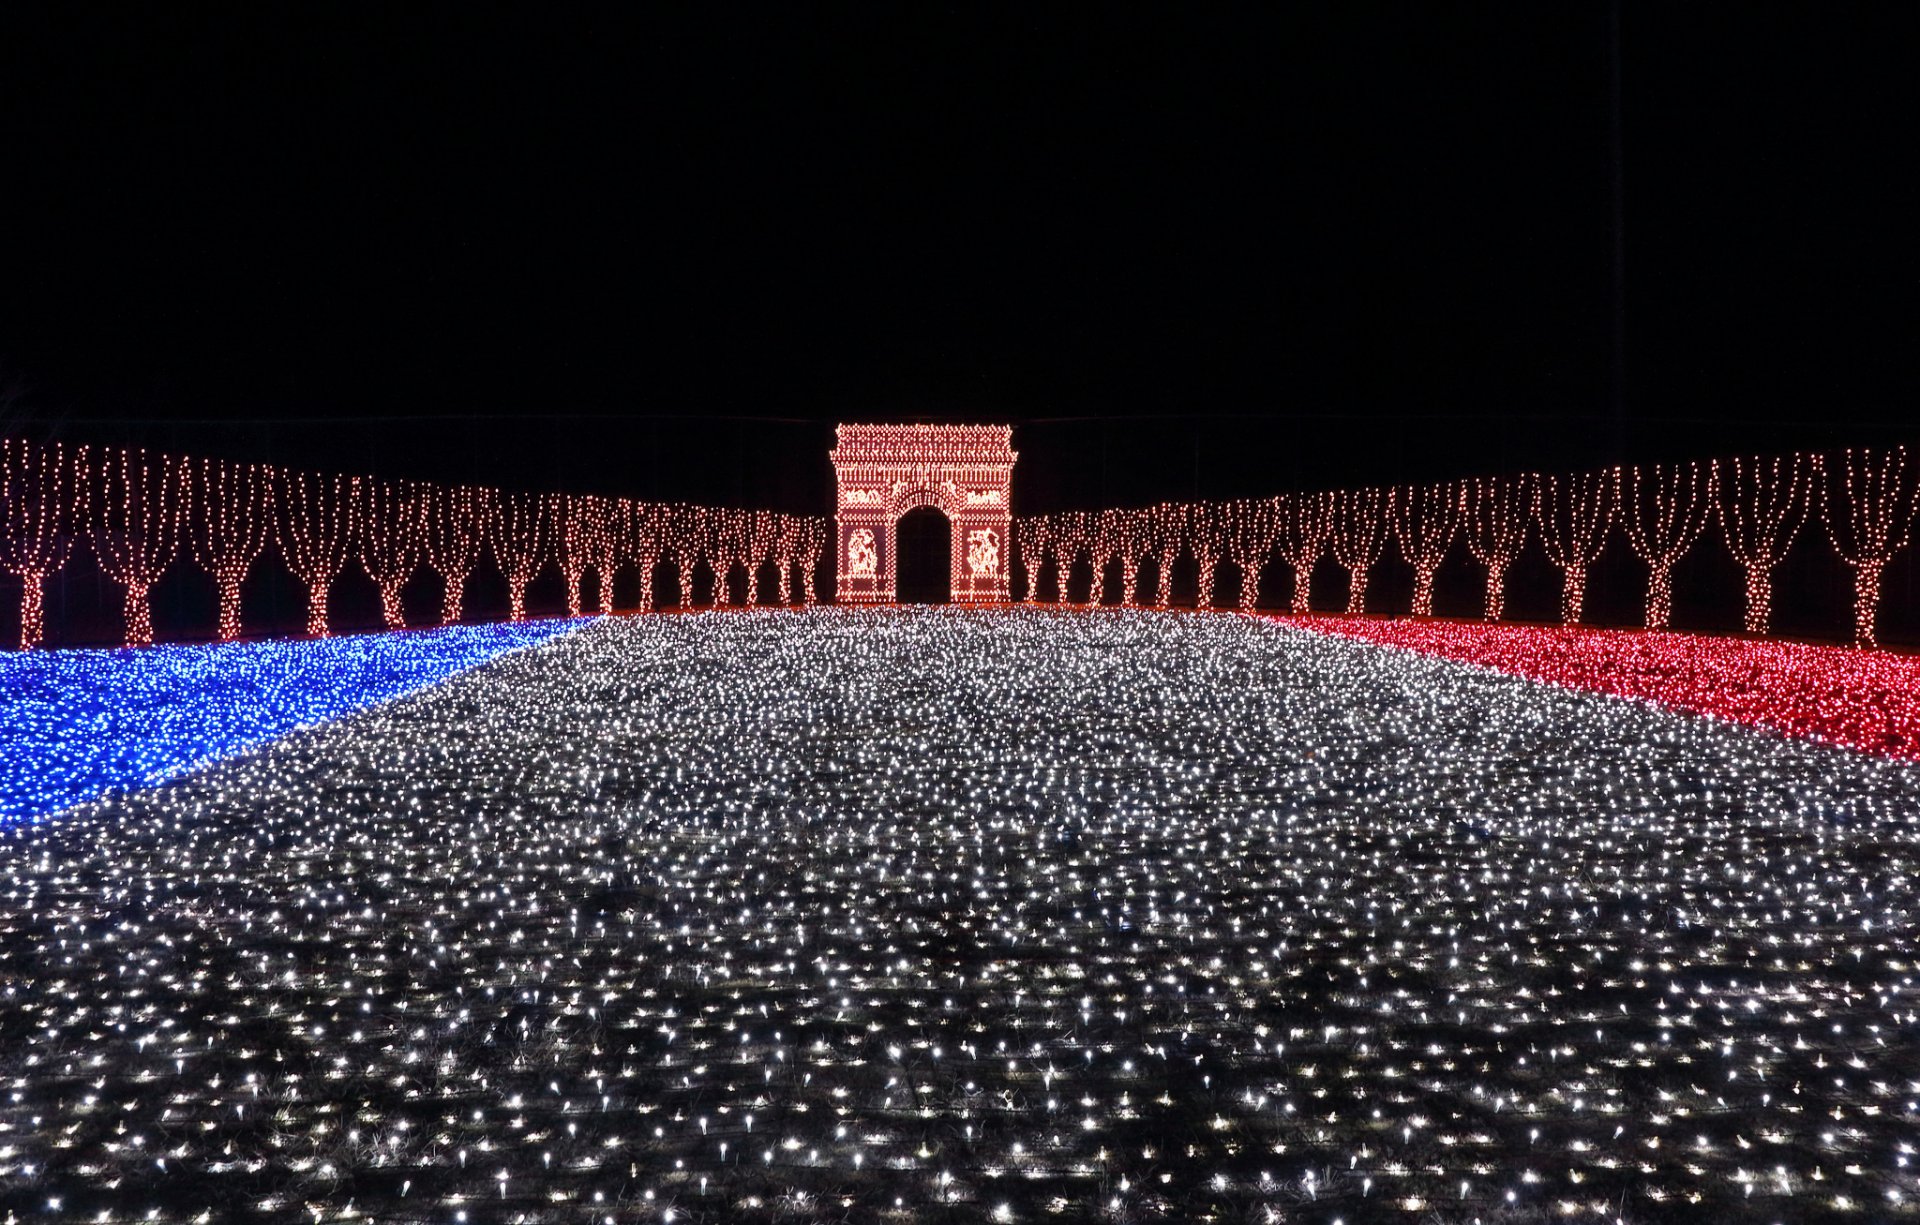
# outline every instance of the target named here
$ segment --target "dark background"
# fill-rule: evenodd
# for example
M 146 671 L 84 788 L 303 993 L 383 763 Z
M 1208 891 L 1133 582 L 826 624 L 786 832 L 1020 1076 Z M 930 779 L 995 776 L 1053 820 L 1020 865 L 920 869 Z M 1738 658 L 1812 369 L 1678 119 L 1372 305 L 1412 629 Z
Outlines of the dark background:
M 12 391 L 0 430 L 382 474 L 823 512 L 833 421 L 902 419 L 1015 422 L 1019 511 L 1915 438 L 1917 375 L 1914 6 L 1338 5 L 1311 7 L 544 7 L 501 16 L 489 6 L 9 6 L 0 18 L 0 378 Z M 1787 630 L 1813 636 L 1845 634 L 1845 576 L 1814 537 L 1781 578 Z M 1738 589 L 1710 543 L 1679 574 L 1680 624 L 1738 625 Z M 1640 573 L 1618 540 L 1594 593 L 1600 620 L 1637 617 Z M 1515 613 L 1552 617 L 1553 577 L 1532 554 L 1517 578 Z M 1912 554 L 1889 577 L 1891 635 L 1917 634 Z M 160 619 L 190 632 L 199 575 L 184 575 Z M 1441 611 L 1477 605 L 1477 579 L 1457 562 L 1459 592 L 1442 579 Z M 79 611 L 91 599 L 83 566 L 55 594 Z

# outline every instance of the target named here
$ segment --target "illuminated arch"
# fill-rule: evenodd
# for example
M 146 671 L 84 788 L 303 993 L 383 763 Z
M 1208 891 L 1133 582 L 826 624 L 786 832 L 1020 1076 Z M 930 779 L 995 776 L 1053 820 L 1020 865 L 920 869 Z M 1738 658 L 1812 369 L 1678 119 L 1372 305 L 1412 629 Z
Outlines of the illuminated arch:
M 836 596 L 840 601 L 860 603 L 891 602 L 896 598 L 895 532 L 899 517 L 922 506 L 933 506 L 946 516 L 951 526 L 950 581 L 951 598 L 957 603 L 993 603 L 1007 600 L 1011 521 L 1010 474 L 1017 454 L 1010 448 L 1010 427 L 916 425 L 840 425 L 831 457 L 836 472 Z

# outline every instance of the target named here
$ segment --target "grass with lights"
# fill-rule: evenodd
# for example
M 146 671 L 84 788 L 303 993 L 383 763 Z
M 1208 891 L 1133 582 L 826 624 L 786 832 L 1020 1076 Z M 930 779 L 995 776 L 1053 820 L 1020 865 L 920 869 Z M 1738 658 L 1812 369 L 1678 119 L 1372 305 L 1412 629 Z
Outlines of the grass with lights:
M 1920 1193 L 1920 767 L 1265 620 L 1110 611 L 818 610 L 607 620 L 165 783 L 0 831 L 0 1209 L 23 1220 L 738 1221 L 1905 1221 Z
M 419 689 L 511 650 L 545 641 L 582 623 L 563 619 L 304 640 L 148 648 L 0 654 L 0 821 L 45 815 L 112 790 L 142 786 L 305 726 Z

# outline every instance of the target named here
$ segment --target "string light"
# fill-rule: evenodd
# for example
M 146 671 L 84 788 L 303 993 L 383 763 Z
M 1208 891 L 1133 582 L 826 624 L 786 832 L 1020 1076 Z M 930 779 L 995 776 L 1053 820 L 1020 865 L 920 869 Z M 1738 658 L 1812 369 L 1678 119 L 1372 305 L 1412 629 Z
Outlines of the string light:
M 1052 522 L 1049 516 L 1025 516 L 1014 523 L 1017 557 L 1025 575 L 1025 605 L 1039 604 L 1039 588 L 1045 559 L 1052 542 Z
M 580 623 L 554 620 L 512 626 L 460 627 L 385 634 L 211 645 L 167 645 L 140 651 L 67 650 L 0 657 L 0 691 L 8 694 L 7 717 L 0 722 L 0 821 L 44 817 L 101 794 L 149 786 L 275 737 L 416 691 L 514 649 L 551 639 Z M 0 1129 L 0 1166 L 10 1138 Z
M 625 536 L 639 570 L 640 584 L 638 611 L 645 613 L 653 610 L 655 570 L 663 551 L 664 538 L 670 522 L 666 506 L 644 502 L 624 502 L 627 526 Z
M 1405 486 L 1394 489 L 1390 496 L 1389 509 L 1393 533 L 1403 558 L 1415 571 L 1415 584 L 1411 612 L 1416 617 L 1432 616 L 1433 608 L 1433 585 L 1438 568 L 1444 561 L 1460 527 L 1463 487 L 1452 483 L 1420 486 Z
M 1333 529 L 1335 494 L 1325 491 L 1298 493 L 1288 496 L 1278 519 L 1278 546 L 1292 573 L 1293 585 L 1290 608 L 1293 613 L 1304 614 L 1309 610 L 1312 572 L 1326 549 Z
M 1550 474 L 1533 476 L 1528 483 L 1532 493 L 1533 512 L 1544 550 L 1563 574 L 1561 620 L 1567 625 L 1579 624 L 1583 614 L 1586 577 L 1590 567 L 1604 549 L 1613 515 L 1614 474 L 1610 469 L 1569 475 Z
M 1197 564 L 1197 584 L 1196 607 L 1204 609 L 1215 605 L 1217 563 L 1223 548 L 1220 507 L 1212 502 L 1189 505 L 1184 516 L 1187 544 Z
M 707 512 L 709 562 L 713 573 L 712 603 L 715 607 L 737 604 L 733 592 L 732 576 L 735 567 L 747 567 L 748 535 L 747 516 L 741 511 L 730 508 L 711 508 Z
M 1251 612 L 1256 607 L 1261 573 L 1272 550 L 1280 527 L 1279 518 L 1283 511 L 1280 498 L 1234 500 L 1226 503 L 1223 509 L 1228 557 L 1241 572 L 1238 606 L 1242 611 Z
M 1914 1193 L 1915 894 L 1905 859 L 1920 783 L 1915 767 L 1252 618 L 1046 610 L 774 612 L 612 619 L 173 781 L 0 832 L 9 892 L 0 933 L 0 1175 L 23 1220 L 344 1216 L 388 1219 L 733 1221 L 1142 1220 L 1902 1220 Z
M 149 592 L 171 565 L 179 551 L 188 495 L 184 460 L 140 451 L 113 450 L 102 453 L 95 475 L 98 492 L 87 500 L 91 544 L 103 574 L 125 588 L 125 641 L 128 646 L 148 646 L 154 641 Z
M 776 556 L 779 552 L 784 529 L 783 516 L 767 511 L 748 512 L 746 533 L 748 549 L 749 587 L 748 604 L 763 605 L 769 602 L 763 579 L 763 571 L 771 565 L 775 567 L 777 583 L 780 589 L 779 603 L 785 604 L 785 579 L 777 573 Z
M 326 638 L 330 632 L 328 601 L 332 582 L 345 567 L 347 557 L 359 534 L 356 527 L 361 495 L 357 482 L 348 477 L 279 471 L 275 473 L 274 507 L 277 524 L 277 539 L 282 559 L 308 589 L 306 633 L 311 638 Z
M 584 576 L 589 569 L 594 571 L 602 586 L 606 585 L 607 560 L 611 553 L 607 501 L 601 498 L 581 495 L 551 495 L 550 514 L 561 525 L 557 557 L 566 584 L 569 615 L 578 616 L 584 612 Z
M 197 564 L 214 578 L 218 592 L 217 634 L 220 641 L 232 641 L 241 634 L 241 587 L 253 565 L 273 537 L 274 521 L 271 503 L 273 482 L 271 470 L 257 465 L 242 465 L 207 459 L 185 461 L 185 482 L 191 509 L 186 517 L 191 550 Z
M 405 627 L 401 597 L 402 590 L 419 566 L 427 530 L 429 491 L 409 483 L 369 479 L 357 481 L 356 518 L 357 553 L 361 566 L 380 591 L 384 625 L 391 630 Z
M 492 533 L 490 548 L 497 565 L 506 581 L 509 593 L 510 620 L 518 622 L 526 618 L 525 590 L 550 561 L 555 535 L 550 503 L 543 496 L 523 493 L 502 493 L 497 496 L 496 511 L 490 521 Z
M 1057 602 L 1063 604 L 1070 602 L 1069 587 L 1072 569 L 1082 551 L 1086 549 L 1092 534 L 1092 516 L 1085 512 L 1069 511 L 1054 515 L 1051 536 L 1057 587 Z
M 814 516 L 800 517 L 799 542 L 796 547 L 799 560 L 798 577 L 800 602 L 805 607 L 813 607 L 818 599 L 816 586 L 819 562 L 826 549 L 831 528 L 827 519 Z
M 1531 489 L 1525 478 L 1493 478 L 1479 477 L 1461 482 L 1462 531 L 1470 554 L 1486 569 L 1486 580 L 1482 617 L 1488 621 L 1499 621 L 1504 614 L 1505 579 L 1512 564 L 1524 547 L 1532 514 Z
M 1644 623 L 1648 629 L 1665 629 L 1671 621 L 1671 573 L 1673 565 L 1688 553 L 1703 532 L 1714 505 L 1713 467 L 1698 463 L 1656 464 L 1621 469 L 1616 472 L 1620 517 L 1632 550 L 1650 569 Z
M 1089 549 L 1093 564 L 1094 587 L 1091 602 L 1096 605 L 1108 602 L 1106 584 L 1108 570 L 1117 564 L 1120 570 L 1120 590 L 1118 603 L 1128 607 L 1136 604 L 1138 557 L 1148 530 L 1147 512 L 1132 508 L 1105 509 L 1095 516 Z
M 1288 622 L 1317 631 L 1358 638 L 1579 690 L 1644 701 L 1820 742 L 1897 758 L 1920 760 L 1920 656 L 1788 642 L 1593 628 L 1357 621 L 1311 617 Z
M 1877 643 L 1877 617 L 1885 565 L 1907 545 L 1920 496 L 1920 472 L 1909 466 L 1907 448 L 1901 445 L 1887 450 L 1851 449 L 1820 459 L 1822 482 L 1821 514 L 1833 546 L 1853 571 L 1855 588 L 1855 644 L 1869 648 Z
M 1148 515 L 1149 537 L 1157 556 L 1157 577 L 1155 607 L 1163 609 L 1170 605 L 1174 564 L 1184 546 L 1188 522 L 1189 506 L 1179 503 L 1164 502 L 1151 507 Z
M 1797 453 L 1782 457 L 1734 457 L 1715 461 L 1717 515 L 1728 550 L 1746 573 L 1744 630 L 1752 634 L 1767 634 L 1771 628 L 1772 573 L 1794 542 L 1810 509 L 1817 475 L 1816 462 L 1811 456 Z
M 445 594 L 440 607 L 440 625 L 457 626 L 465 614 L 467 579 L 495 532 L 492 519 L 500 513 L 493 501 L 493 490 L 479 490 L 470 486 L 455 486 L 426 492 L 426 562 L 445 584 Z
M 1384 550 L 1388 531 L 1388 495 L 1386 490 L 1375 488 L 1342 490 L 1334 497 L 1332 524 L 1329 537 L 1335 557 L 1349 572 L 1348 615 L 1364 614 L 1371 568 L 1378 562 Z
M 0 568 L 22 582 L 20 613 L 20 645 L 23 650 L 38 648 L 44 639 L 44 583 L 65 565 L 84 518 L 85 483 L 79 477 L 87 462 L 85 448 L 69 448 L 57 442 L 38 444 L 19 439 L 0 439 Z

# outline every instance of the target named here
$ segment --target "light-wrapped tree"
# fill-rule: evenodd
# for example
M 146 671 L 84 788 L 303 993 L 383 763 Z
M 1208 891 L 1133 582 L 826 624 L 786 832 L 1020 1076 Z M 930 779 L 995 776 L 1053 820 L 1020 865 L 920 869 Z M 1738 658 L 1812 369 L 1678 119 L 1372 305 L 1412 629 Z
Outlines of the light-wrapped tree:
M 1461 508 L 1463 532 L 1469 553 L 1486 571 L 1482 618 L 1495 622 L 1503 616 L 1506 574 L 1524 546 L 1532 515 L 1531 488 L 1523 477 L 1493 478 L 1472 478 L 1461 483 Z
M 419 565 L 428 516 L 427 489 L 410 483 L 369 479 L 358 480 L 355 516 L 356 552 L 362 568 L 380 591 L 384 626 L 389 629 L 405 628 L 401 596 L 403 589 Z
M 14 575 L 22 584 L 20 607 L 20 647 L 30 651 L 44 642 L 44 582 L 64 567 L 85 519 L 86 447 L 70 448 L 56 442 L 41 444 L 19 439 L 0 439 L 0 569 Z
M 1578 624 L 1583 617 L 1586 580 L 1589 569 L 1604 550 L 1613 516 L 1615 479 L 1611 469 L 1565 475 L 1536 475 L 1530 482 L 1533 510 L 1543 547 L 1563 575 L 1561 613 L 1564 624 Z
M 1339 491 L 1334 503 L 1330 539 L 1335 557 L 1349 573 L 1349 595 L 1346 611 L 1348 615 L 1364 614 L 1371 569 L 1383 554 L 1388 533 L 1388 496 L 1384 489 L 1362 488 Z
M 1666 629 L 1671 619 L 1672 567 L 1692 549 L 1705 528 L 1714 506 L 1713 467 L 1698 462 L 1682 464 L 1650 464 L 1623 469 L 1617 475 L 1617 495 L 1622 523 L 1632 550 L 1649 568 L 1644 625 L 1651 630 Z
M 1920 495 L 1920 472 L 1911 465 L 1904 445 L 1886 449 L 1851 449 L 1821 458 L 1823 483 L 1822 514 L 1829 537 L 1840 556 L 1853 569 L 1855 593 L 1855 644 L 1865 647 L 1877 645 L 1877 620 L 1884 567 L 1908 544 Z
M 188 498 L 185 460 L 146 452 L 114 449 L 100 452 L 93 495 L 88 499 L 90 539 L 102 572 L 125 589 L 125 639 L 128 646 L 149 646 L 154 640 L 149 591 L 171 565 L 179 552 Z
M 355 480 L 346 476 L 283 472 L 275 473 L 274 508 L 280 552 L 288 567 L 308 588 L 307 634 L 311 637 L 327 637 L 330 633 L 328 602 L 332 582 L 341 572 L 354 545 L 359 493 Z
M 1397 487 L 1391 494 L 1389 508 L 1393 531 L 1401 555 L 1416 572 L 1411 615 L 1423 617 L 1432 616 L 1434 580 L 1438 569 L 1445 559 L 1460 526 L 1462 493 L 1461 486 L 1452 483 Z
M 1772 574 L 1793 544 L 1809 512 L 1817 488 L 1818 468 L 1814 457 L 1797 453 L 1780 457 L 1734 457 L 1715 461 L 1715 500 L 1722 533 L 1732 556 L 1745 570 L 1745 629 L 1750 634 L 1767 634 L 1771 627 Z

